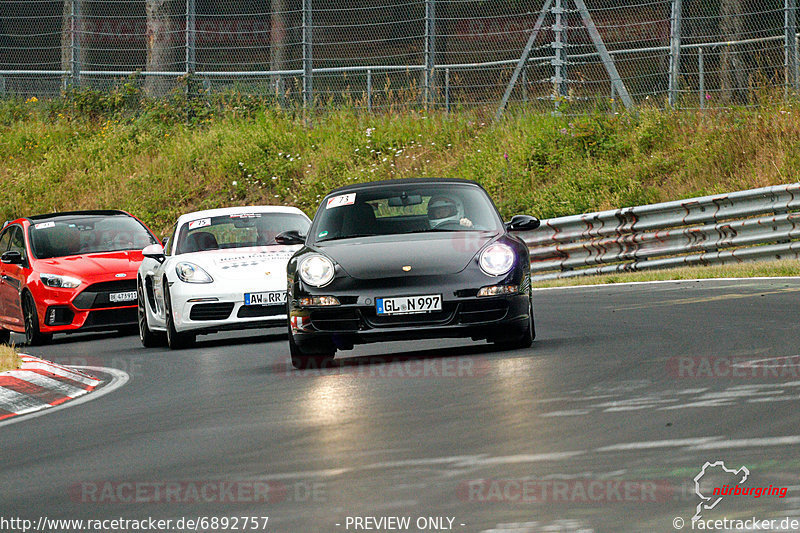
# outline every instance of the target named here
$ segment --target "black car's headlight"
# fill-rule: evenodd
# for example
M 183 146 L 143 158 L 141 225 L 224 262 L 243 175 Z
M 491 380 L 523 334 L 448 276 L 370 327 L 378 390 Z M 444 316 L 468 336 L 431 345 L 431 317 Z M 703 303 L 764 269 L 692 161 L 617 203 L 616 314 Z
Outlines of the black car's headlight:
M 213 279 L 207 272 L 198 265 L 188 262 L 179 262 L 175 268 L 178 278 L 182 281 L 188 283 L 212 283 Z
M 333 262 L 325 256 L 317 254 L 308 256 L 301 260 L 298 269 L 301 279 L 306 283 L 315 287 L 323 287 L 332 281 L 335 273 L 335 268 Z
M 72 277 L 53 274 L 41 273 L 40 278 L 44 285 L 49 287 L 73 289 L 79 287 L 81 283 L 81 280 Z
M 515 260 L 515 254 L 512 248 L 506 244 L 498 243 L 494 243 L 483 250 L 480 255 L 479 262 L 480 266 L 484 273 L 491 276 L 499 276 L 507 273 L 513 268 Z

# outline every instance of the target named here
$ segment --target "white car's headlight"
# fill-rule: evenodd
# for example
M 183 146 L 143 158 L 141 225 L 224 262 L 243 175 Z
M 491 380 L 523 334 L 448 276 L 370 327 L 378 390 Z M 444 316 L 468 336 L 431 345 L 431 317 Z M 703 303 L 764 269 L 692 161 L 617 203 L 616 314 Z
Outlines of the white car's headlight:
M 49 287 L 74 289 L 80 286 L 81 280 L 72 277 L 60 275 L 43 273 L 39 275 L 43 284 Z
M 514 265 L 515 259 L 515 255 L 512 249 L 507 245 L 500 243 L 495 243 L 484 249 L 480 256 L 479 263 L 482 270 L 487 274 L 491 276 L 499 276 L 505 274 L 511 270 Z
M 323 287 L 331 282 L 335 273 L 335 268 L 333 262 L 329 259 L 321 255 L 312 255 L 303 259 L 298 268 L 301 279 L 306 283 L 315 287 Z
M 207 272 L 198 265 L 188 262 L 180 262 L 176 265 L 175 269 L 179 279 L 184 282 L 189 283 L 212 283 L 213 279 Z

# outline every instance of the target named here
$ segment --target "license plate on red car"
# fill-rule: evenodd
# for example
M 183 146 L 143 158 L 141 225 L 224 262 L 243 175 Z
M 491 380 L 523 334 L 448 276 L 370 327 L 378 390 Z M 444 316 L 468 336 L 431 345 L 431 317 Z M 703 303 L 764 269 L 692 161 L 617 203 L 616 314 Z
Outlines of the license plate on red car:
M 422 296 L 383 298 L 376 298 L 376 311 L 378 315 L 408 314 L 433 312 L 442 310 L 442 295 L 424 295 Z
M 112 303 L 116 303 L 129 302 L 137 300 L 137 291 L 126 291 L 128 292 L 112 293 L 109 294 L 109 301 Z

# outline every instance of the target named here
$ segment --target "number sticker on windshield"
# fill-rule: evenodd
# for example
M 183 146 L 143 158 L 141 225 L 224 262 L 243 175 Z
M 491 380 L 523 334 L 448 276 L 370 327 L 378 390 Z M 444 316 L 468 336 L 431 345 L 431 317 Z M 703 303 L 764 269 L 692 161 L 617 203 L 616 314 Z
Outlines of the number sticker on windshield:
M 330 198 L 327 202 L 326 209 L 329 209 L 342 206 L 354 204 L 356 199 L 356 193 L 351 193 L 353 194 L 342 195 Z
M 56 226 L 54 222 L 43 222 L 45 223 L 41 223 L 35 224 L 35 229 L 39 230 L 42 229 L 52 228 Z
M 209 226 L 211 225 L 211 219 L 209 218 L 203 218 L 205 219 L 201 219 L 193 221 L 189 223 L 189 228 L 190 230 Z

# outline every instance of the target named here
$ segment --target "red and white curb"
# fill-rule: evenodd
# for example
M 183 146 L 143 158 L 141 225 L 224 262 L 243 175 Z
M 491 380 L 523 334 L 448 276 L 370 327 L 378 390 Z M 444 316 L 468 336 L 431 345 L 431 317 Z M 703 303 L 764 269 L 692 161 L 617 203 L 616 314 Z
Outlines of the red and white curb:
M 22 361 L 21 369 L 0 373 L 0 421 L 16 416 L 27 414 L 58 405 L 89 393 L 101 384 L 101 380 L 80 371 L 24 354 L 19 354 Z

